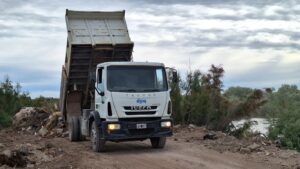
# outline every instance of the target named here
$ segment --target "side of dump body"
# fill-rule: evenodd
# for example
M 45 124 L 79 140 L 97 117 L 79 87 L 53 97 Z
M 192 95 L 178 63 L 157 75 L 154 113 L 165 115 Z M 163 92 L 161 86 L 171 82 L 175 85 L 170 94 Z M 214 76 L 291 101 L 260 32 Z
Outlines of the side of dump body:
M 110 61 L 131 61 L 132 57 L 133 43 L 130 39 L 124 16 L 125 16 L 125 11 L 113 12 L 92 12 L 74 11 L 66 10 L 66 21 L 68 36 L 66 50 L 65 62 L 62 68 L 60 95 L 60 107 L 65 116 L 69 114 L 77 115 L 81 114 L 81 109 L 91 109 L 94 103 L 94 87 L 95 73 L 97 64 Z

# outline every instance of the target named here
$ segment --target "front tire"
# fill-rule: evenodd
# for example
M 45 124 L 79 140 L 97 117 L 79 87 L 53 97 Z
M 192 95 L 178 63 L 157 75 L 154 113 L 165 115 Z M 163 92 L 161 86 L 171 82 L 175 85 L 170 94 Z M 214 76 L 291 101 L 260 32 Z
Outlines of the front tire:
M 164 148 L 164 147 L 166 143 L 166 137 L 157 137 L 153 138 L 150 138 L 151 144 L 153 149 L 154 148 L 160 149 Z
M 92 124 L 91 128 L 90 135 L 92 146 L 93 151 L 98 152 L 104 152 L 105 150 L 105 140 L 101 138 L 101 131 L 99 127 L 98 128 L 95 121 L 93 121 Z

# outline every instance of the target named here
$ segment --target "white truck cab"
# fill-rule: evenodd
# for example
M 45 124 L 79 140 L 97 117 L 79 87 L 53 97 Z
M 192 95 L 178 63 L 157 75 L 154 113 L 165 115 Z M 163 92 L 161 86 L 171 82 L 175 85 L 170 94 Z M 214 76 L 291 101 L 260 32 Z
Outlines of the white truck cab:
M 97 90 L 95 100 L 95 110 L 99 112 L 99 116 L 109 121 L 118 121 L 119 118 L 133 118 L 156 117 L 161 117 L 164 119 L 170 119 L 170 109 L 168 113 L 168 105 L 171 104 L 170 96 L 168 86 L 167 77 L 164 65 L 160 63 L 138 62 L 108 62 L 97 65 L 97 77 L 96 88 Z M 111 108 L 110 112 L 108 112 L 107 106 Z

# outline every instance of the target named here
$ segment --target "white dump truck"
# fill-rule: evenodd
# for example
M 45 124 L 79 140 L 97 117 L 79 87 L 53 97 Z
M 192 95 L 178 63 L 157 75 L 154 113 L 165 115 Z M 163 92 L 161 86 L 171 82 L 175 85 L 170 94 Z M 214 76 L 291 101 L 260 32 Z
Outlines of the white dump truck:
M 166 73 L 167 71 L 163 63 L 139 62 L 132 62 L 133 43 L 130 39 L 125 20 L 125 11 L 115 12 L 90 12 L 66 10 L 66 21 L 68 34 L 66 50 L 65 63 L 62 68 L 62 72 L 60 96 L 60 107 L 69 128 L 69 137 L 71 141 L 79 141 L 89 137 L 91 141 L 93 150 L 97 152 L 105 151 L 105 141 L 111 141 L 118 142 L 122 141 L 141 140 L 150 139 L 153 148 L 163 148 L 166 142 L 166 137 L 171 136 L 173 123 L 171 118 L 172 108 L 170 97 L 170 89 L 168 85 L 170 78 L 176 79 L 176 72 Z

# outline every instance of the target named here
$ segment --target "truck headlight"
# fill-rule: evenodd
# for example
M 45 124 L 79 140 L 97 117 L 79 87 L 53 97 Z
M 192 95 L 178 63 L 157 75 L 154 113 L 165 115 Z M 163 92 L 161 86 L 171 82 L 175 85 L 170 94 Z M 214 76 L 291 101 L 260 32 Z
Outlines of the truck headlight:
M 120 124 L 108 124 L 108 130 L 119 130 L 120 128 Z
M 171 121 L 164 121 L 162 122 L 161 123 L 161 127 L 166 128 L 170 128 L 172 125 Z

